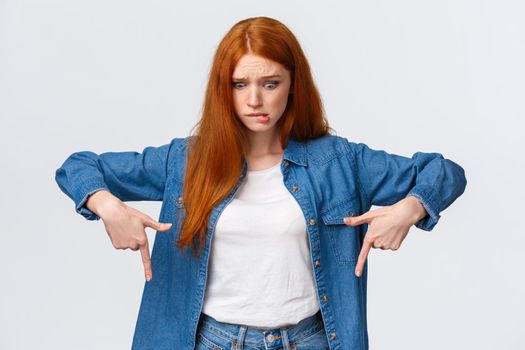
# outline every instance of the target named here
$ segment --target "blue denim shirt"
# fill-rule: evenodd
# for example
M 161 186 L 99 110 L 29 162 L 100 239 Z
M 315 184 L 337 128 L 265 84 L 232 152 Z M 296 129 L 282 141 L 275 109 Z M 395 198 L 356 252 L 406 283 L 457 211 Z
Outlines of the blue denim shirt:
M 463 168 L 438 153 L 417 152 L 410 158 L 372 149 L 362 143 L 355 143 L 338 136 L 330 135 L 303 143 L 290 139 L 284 151 L 281 167 L 284 183 L 301 208 L 307 225 L 312 267 L 320 306 L 331 350 L 368 350 L 367 313 L 367 263 L 360 278 L 354 275 L 356 262 L 367 230 L 367 224 L 355 227 L 344 225 L 343 218 L 353 214 L 357 216 L 369 210 L 372 205 L 383 206 L 391 205 L 409 195 L 416 196 L 429 214 L 415 225 L 422 230 L 431 231 L 438 221 L 441 212 L 465 191 L 466 180 Z M 106 189 L 123 201 L 153 200 L 162 202 L 159 221 L 173 224 L 169 232 L 157 232 L 152 250 L 153 279 L 145 285 L 134 336 L 132 348 L 136 350 L 194 350 L 198 322 L 202 307 L 208 272 L 208 262 L 215 225 L 222 211 L 232 199 L 247 171 L 246 161 L 237 184 L 227 197 L 212 210 L 203 253 L 200 257 L 193 256 L 187 247 L 184 255 L 175 246 L 180 227 L 179 212 L 185 213 L 182 195 L 188 137 L 173 139 L 170 143 L 157 147 L 147 147 L 141 152 L 110 152 L 99 154 L 87 151 L 72 153 L 56 172 L 56 181 L 63 192 L 75 202 L 76 211 L 89 220 L 99 220 L 98 216 L 85 207 L 87 197 L 98 190 Z

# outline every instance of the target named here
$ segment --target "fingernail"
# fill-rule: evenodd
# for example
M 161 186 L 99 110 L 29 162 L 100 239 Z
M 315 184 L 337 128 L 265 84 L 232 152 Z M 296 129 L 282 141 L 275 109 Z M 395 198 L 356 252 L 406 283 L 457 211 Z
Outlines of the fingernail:
M 344 219 L 344 223 L 349 223 L 350 222 L 350 218 L 349 217 L 345 217 Z
M 146 275 L 146 280 L 149 282 L 151 279 L 151 275 L 147 274 L 149 275 Z
M 361 273 L 361 271 L 360 270 L 356 270 L 356 272 L 355 272 L 357 277 L 360 277 Z

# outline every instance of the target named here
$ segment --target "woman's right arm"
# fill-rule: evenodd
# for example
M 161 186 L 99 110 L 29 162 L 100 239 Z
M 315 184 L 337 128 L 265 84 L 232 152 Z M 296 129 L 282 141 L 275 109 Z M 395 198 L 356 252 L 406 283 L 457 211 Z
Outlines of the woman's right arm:
M 102 220 L 114 247 L 118 249 L 125 249 L 140 250 L 144 266 L 145 277 L 148 281 L 152 278 L 151 261 L 145 227 L 149 227 L 159 231 L 166 231 L 170 229 L 171 224 L 160 223 L 143 213 L 126 205 L 123 201 L 140 200 L 162 200 L 167 176 L 167 165 L 170 159 L 170 150 L 179 147 L 185 139 L 174 139 L 171 143 L 158 147 L 146 147 L 142 153 L 134 152 L 108 152 L 98 155 L 92 152 L 87 151 L 75 153 L 68 157 L 61 167 L 56 171 L 55 179 L 61 190 L 75 202 L 76 211 L 89 220 Z
M 167 176 L 167 167 L 172 151 L 184 143 L 184 138 L 175 138 L 170 143 L 157 147 L 147 146 L 141 153 L 132 151 L 118 152 L 109 152 L 98 154 L 88 151 L 76 152 L 70 155 L 56 171 L 55 180 L 62 191 L 74 201 L 76 211 L 89 220 L 100 220 L 99 216 L 85 205 L 89 196 L 100 190 L 106 190 L 122 201 L 162 200 Z

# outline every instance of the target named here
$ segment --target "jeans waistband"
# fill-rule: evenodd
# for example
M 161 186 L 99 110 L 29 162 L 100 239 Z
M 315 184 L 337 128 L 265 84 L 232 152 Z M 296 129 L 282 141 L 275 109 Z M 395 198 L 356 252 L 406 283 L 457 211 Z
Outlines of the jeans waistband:
M 315 314 L 302 320 L 295 325 L 284 326 L 279 328 L 269 329 L 265 329 L 242 325 L 219 322 L 210 316 L 202 313 L 198 328 L 204 332 L 209 332 L 227 342 L 240 343 L 239 348 L 244 344 L 253 347 L 260 347 L 263 345 L 269 349 L 281 347 L 283 343 L 298 343 L 324 329 L 321 312 L 320 310 Z

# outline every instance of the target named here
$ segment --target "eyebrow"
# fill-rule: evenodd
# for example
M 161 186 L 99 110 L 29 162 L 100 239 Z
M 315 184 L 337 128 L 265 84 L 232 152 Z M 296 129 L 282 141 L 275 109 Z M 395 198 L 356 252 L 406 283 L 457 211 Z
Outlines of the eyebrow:
M 260 78 L 262 79 L 266 79 L 271 78 L 282 77 L 279 75 L 267 75 L 269 76 L 264 76 Z M 247 80 L 247 78 L 243 77 L 242 78 L 238 78 L 232 77 L 233 80 Z

